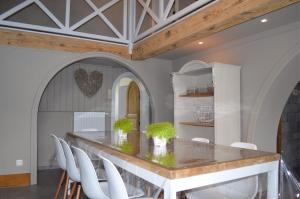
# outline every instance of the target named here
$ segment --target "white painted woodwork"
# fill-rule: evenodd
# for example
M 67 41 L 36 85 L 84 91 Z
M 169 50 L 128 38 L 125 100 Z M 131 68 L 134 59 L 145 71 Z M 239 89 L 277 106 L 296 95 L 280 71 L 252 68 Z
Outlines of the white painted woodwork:
M 173 73 L 174 106 L 174 123 L 178 137 L 183 138 L 191 139 L 194 137 L 204 137 L 217 144 L 229 145 L 234 142 L 241 140 L 240 113 L 240 67 L 238 66 L 216 63 L 207 64 L 197 60 L 187 62 L 177 73 Z M 214 127 L 205 127 L 180 124 L 180 122 L 196 122 L 195 113 L 196 109 L 202 106 L 212 106 L 214 114 Z M 211 83 L 212 81 L 214 88 L 214 96 L 196 97 L 185 97 L 179 96 L 186 93 L 188 89 L 207 85 Z
M 49 1 L 48 3 L 38 0 L 27 0 L 22 2 L 21 2 L 0 14 L 0 25 L 5 26 L 47 32 L 60 34 L 81 37 L 127 44 L 129 43 L 127 36 L 127 21 L 128 17 L 127 6 L 127 0 L 111 0 L 99 7 L 91 0 L 84 0 L 83 2 L 92 12 L 87 11 L 87 9 L 77 9 L 82 12 L 78 14 L 82 16 L 82 17 L 71 25 L 72 16 L 79 13 L 73 13 L 72 6 L 78 6 L 78 3 L 67 0 L 60 4 L 65 4 L 65 8 L 64 13 L 58 13 L 58 11 L 47 8 L 53 6 L 53 2 Z M 38 8 L 49 20 L 47 22 L 40 20 L 41 24 L 38 25 L 30 21 L 39 21 L 38 17 L 33 12 L 31 16 L 22 16 L 22 18 L 26 18 L 27 23 L 10 20 L 10 17 L 20 13 L 32 5 L 36 5 L 35 12 Z M 111 14 L 103 13 L 108 10 L 112 12 L 116 11 L 111 7 L 120 7 L 120 11 L 119 15 L 115 15 L 111 18 Z M 84 31 L 78 29 L 88 23 L 94 23 L 93 30 L 88 29 Z M 112 34 L 107 35 L 101 32 L 104 27 L 112 31 Z M 103 22 L 103 25 L 96 24 L 93 20 L 96 17 Z M 58 19 L 58 15 L 62 15 L 65 16 L 63 23 Z M 49 23 L 52 22 L 58 27 L 52 27 Z M 120 30 L 118 30 L 117 26 L 121 26 Z M 94 33 L 99 31 L 102 33 Z
M 178 0 L 169 0 L 162 2 L 153 1 L 149 0 L 145 2 L 141 0 L 139 0 L 135 3 L 141 5 L 143 9 L 142 13 L 138 20 L 138 25 L 134 29 L 135 36 L 133 41 L 138 41 L 151 34 L 168 25 L 173 22 L 178 20 L 188 15 L 193 11 L 200 8 L 204 5 L 208 3 L 214 2 L 214 0 L 199 0 L 194 2 L 189 0 L 189 1 L 185 0 L 185 4 Z M 142 25 L 145 19 L 146 13 L 154 23 L 152 23 L 152 26 L 148 27 L 144 31 L 140 31 Z M 173 10 L 176 12 L 172 15 L 172 7 L 176 7 Z M 157 12 L 152 8 L 156 8 L 159 11 Z M 151 10 L 148 5 L 152 4 Z
M 231 65 L 216 63 L 212 63 L 213 72 L 214 96 L 215 123 L 215 144 L 221 144 L 230 145 L 231 143 L 236 142 L 241 140 L 241 132 L 240 93 L 240 67 Z
M 59 11 L 48 9 L 53 6 L 53 2 L 44 2 L 40 0 L 26 0 L 16 4 L 16 5 L 0 14 L 0 25 L 5 26 L 23 29 L 40 31 L 80 37 L 84 37 L 92 39 L 128 44 L 130 54 L 133 42 L 141 39 L 153 33 L 175 21 L 191 13 L 197 9 L 208 3 L 213 2 L 213 0 L 202 0 L 194 1 L 190 0 L 182 2 L 178 0 L 173 0 L 159 1 L 149 0 L 145 1 L 141 0 L 136 1 L 130 0 L 114 0 L 108 1 L 99 7 L 97 6 L 96 2 L 89 0 L 83 0 L 83 2 L 88 8 L 76 9 L 82 13 L 73 14 L 74 10 L 70 8 L 78 6 L 78 3 L 67 0 L 61 3 L 65 8 L 64 13 L 57 13 Z M 38 16 L 35 16 L 32 12 L 32 16 L 25 16 L 27 23 L 10 20 L 10 17 L 20 13 L 25 9 L 33 5 L 36 5 L 35 12 L 38 8 L 48 19 L 48 22 L 40 20 L 41 24 L 38 25 L 33 22 L 35 20 L 39 21 Z M 106 12 L 115 12 L 114 7 L 120 7 L 119 12 L 120 15 L 108 16 Z M 93 23 L 93 30 L 89 29 L 85 31 L 79 30 L 85 25 L 89 23 Z M 83 16 L 71 24 L 73 15 L 78 15 L 76 14 Z M 96 24 L 93 20 L 95 17 L 102 21 L 103 25 Z M 100 30 L 107 28 L 111 31 L 111 34 L 107 35 Z M 142 10 L 140 16 L 136 16 L 136 11 L 138 5 Z M 59 19 L 59 15 L 65 16 L 63 22 Z M 148 26 L 143 27 L 144 22 Z M 116 28 L 121 25 L 121 28 Z M 174 10 L 176 13 L 172 14 Z M 54 25 L 58 27 L 53 27 Z

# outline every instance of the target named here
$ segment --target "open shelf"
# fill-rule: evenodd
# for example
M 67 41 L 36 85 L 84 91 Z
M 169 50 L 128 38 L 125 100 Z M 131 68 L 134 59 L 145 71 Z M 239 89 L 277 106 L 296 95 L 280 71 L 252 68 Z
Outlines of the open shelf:
M 187 121 L 183 122 L 179 122 L 180 124 L 185 125 L 193 126 L 206 127 L 214 127 L 214 122 L 202 122 L 198 121 L 194 122 L 196 121 L 188 122 L 190 121 Z
M 204 92 L 200 93 L 193 93 L 181 95 L 178 96 L 180 97 L 205 97 L 214 96 L 214 92 Z

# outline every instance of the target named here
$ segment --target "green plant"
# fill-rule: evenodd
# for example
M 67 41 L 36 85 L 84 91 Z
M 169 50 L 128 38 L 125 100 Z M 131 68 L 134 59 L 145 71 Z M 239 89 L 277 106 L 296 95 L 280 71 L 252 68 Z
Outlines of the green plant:
M 118 120 L 114 123 L 114 130 L 122 130 L 124 134 L 131 132 L 133 128 L 133 124 L 131 120 L 127 118 L 122 118 Z
M 173 152 L 167 152 L 166 154 L 162 155 L 154 156 L 154 155 L 150 153 L 146 154 L 146 158 L 149 160 L 159 163 L 159 164 L 170 168 L 170 167 L 174 167 L 176 165 L 176 161 L 175 156 Z
M 116 146 L 121 150 L 119 151 L 121 151 L 128 154 L 132 154 L 134 149 L 132 144 L 129 142 L 125 141 L 123 142 L 119 145 Z
M 163 122 L 159 123 L 155 123 L 151 124 L 146 127 L 146 133 L 147 137 L 152 137 L 165 138 L 166 140 L 170 140 L 168 139 L 175 137 L 176 133 L 174 126 L 171 123 L 167 122 Z

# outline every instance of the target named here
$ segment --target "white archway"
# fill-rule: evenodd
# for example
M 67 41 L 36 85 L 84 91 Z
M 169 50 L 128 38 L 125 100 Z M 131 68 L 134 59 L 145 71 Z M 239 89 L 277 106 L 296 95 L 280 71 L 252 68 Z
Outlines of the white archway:
M 113 84 L 112 91 L 112 110 L 111 123 L 113 126 L 114 121 L 119 118 L 118 112 L 116 109 L 116 105 L 118 100 L 118 96 L 116 96 L 116 90 L 118 86 L 118 85 L 123 78 L 128 78 L 134 80 L 137 84 L 139 88 L 140 92 L 140 112 L 141 110 L 140 119 L 140 126 L 141 130 L 143 130 L 145 126 L 151 122 L 151 116 L 150 101 L 149 96 L 146 89 L 144 85 L 133 73 L 129 72 L 124 72 L 126 73 L 123 73 L 117 77 Z
M 30 139 L 30 166 L 31 180 L 31 184 L 37 184 L 37 121 L 38 109 L 41 98 L 44 91 L 48 84 L 55 75 L 61 70 L 67 66 L 78 61 L 89 58 L 95 58 L 99 57 L 102 58 L 106 58 L 118 63 L 123 66 L 129 69 L 134 73 L 136 72 L 130 67 L 129 61 L 118 56 L 107 53 L 95 52 L 91 53 L 74 54 L 74 56 L 69 57 L 64 60 L 59 60 L 55 63 L 53 65 L 52 69 L 46 73 L 39 85 L 38 89 L 36 90 L 31 110 L 31 116 Z M 152 102 L 150 98 L 150 108 L 152 103 Z M 135 73 L 136 77 L 139 76 Z M 144 89 L 148 92 L 147 88 Z M 55 60 L 52 61 L 55 62 Z
M 276 143 L 278 123 L 287 100 L 295 86 L 300 79 L 300 42 L 286 53 L 274 67 L 273 71 L 269 76 L 262 88 L 259 94 L 250 118 L 248 132 L 247 141 L 256 143 L 261 150 L 271 151 L 276 152 Z

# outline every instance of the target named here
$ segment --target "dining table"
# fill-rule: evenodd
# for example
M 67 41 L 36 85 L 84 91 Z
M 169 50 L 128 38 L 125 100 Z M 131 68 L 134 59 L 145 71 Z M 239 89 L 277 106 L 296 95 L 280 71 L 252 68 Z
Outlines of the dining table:
M 77 146 L 94 155 L 107 158 L 117 166 L 154 185 L 161 188 L 165 199 L 176 199 L 176 193 L 200 187 L 206 187 L 265 173 L 267 177 L 267 199 L 273 199 L 278 198 L 278 174 L 280 155 L 275 153 L 238 148 L 210 143 L 201 143 L 186 139 L 174 138 L 169 141 L 166 146 L 154 146 L 152 138 L 148 138 L 145 133 L 136 131 L 127 134 L 127 138 L 121 137 L 113 131 L 104 131 L 100 132 L 71 132 L 67 133 L 67 138 L 70 144 Z

